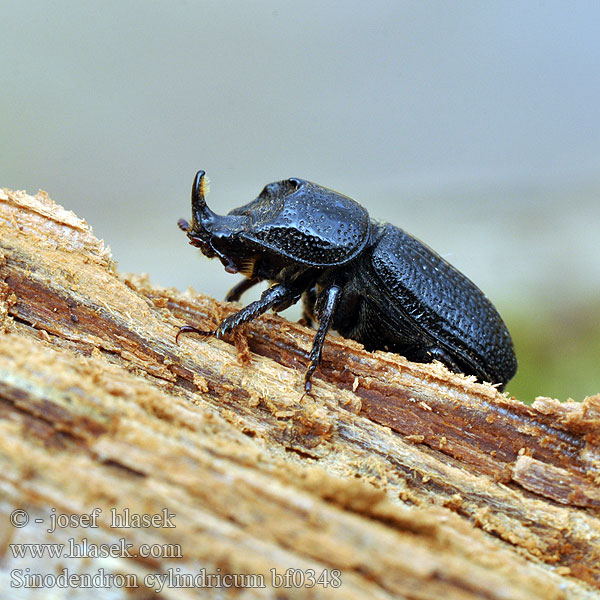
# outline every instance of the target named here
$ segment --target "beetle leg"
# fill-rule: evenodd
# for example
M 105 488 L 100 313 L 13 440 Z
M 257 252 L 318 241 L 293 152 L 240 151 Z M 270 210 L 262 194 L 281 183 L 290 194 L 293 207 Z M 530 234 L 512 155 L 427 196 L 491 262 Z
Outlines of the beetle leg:
M 245 278 L 236 285 L 230 290 L 226 296 L 225 300 L 228 302 L 234 302 L 239 301 L 242 295 L 248 290 L 252 287 L 261 281 L 257 278 Z
M 285 284 L 276 284 L 263 292 L 260 299 L 251 303 L 233 315 L 226 318 L 214 332 L 215 337 L 219 337 L 231 331 L 240 325 L 249 321 L 265 313 L 271 308 L 277 308 L 282 305 L 286 307 L 297 301 L 300 295 L 295 288 Z
M 318 300 L 317 311 L 319 318 L 319 326 L 313 342 L 313 345 L 310 356 L 310 362 L 307 370 L 305 374 L 305 392 L 309 393 L 311 389 L 311 378 L 321 360 L 323 346 L 327 331 L 331 324 L 337 306 L 339 301 L 341 288 L 335 285 L 330 287 L 322 293 Z
M 220 338 L 240 325 L 249 321 L 264 313 L 272 307 L 277 307 L 281 305 L 288 306 L 298 300 L 300 294 L 293 288 L 285 284 L 278 284 L 265 290 L 261 296 L 260 300 L 253 302 L 239 311 L 223 320 L 215 330 L 209 331 L 203 331 L 191 326 L 185 326 L 181 327 L 176 337 L 176 341 L 181 333 L 185 333 L 192 332 L 207 336 L 213 336 Z

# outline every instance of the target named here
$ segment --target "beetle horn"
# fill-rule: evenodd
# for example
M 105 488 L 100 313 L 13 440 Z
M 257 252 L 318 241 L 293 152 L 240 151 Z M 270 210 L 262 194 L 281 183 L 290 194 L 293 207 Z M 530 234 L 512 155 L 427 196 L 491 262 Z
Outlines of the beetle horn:
M 193 219 L 196 225 L 201 225 L 207 222 L 212 222 L 218 217 L 207 205 L 205 198 L 205 194 L 207 185 L 205 171 L 199 170 L 194 179 L 191 196 Z

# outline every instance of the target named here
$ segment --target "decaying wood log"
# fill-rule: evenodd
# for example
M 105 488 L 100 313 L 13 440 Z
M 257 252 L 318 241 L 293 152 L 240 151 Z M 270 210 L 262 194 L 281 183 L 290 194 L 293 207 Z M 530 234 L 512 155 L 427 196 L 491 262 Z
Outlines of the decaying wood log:
M 176 346 L 175 333 L 184 322 L 208 328 L 235 308 L 198 294 L 156 287 L 143 277 L 118 274 L 109 252 L 84 221 L 50 201 L 45 193 L 0 192 L 0 588 L 8 598 L 34 574 L 43 574 L 42 587 L 59 590 L 61 574 L 119 575 L 94 593 L 113 597 L 124 584 L 123 597 L 284 598 L 552 599 L 600 597 L 600 394 L 579 403 L 540 398 L 531 408 L 485 384 L 448 372 L 441 364 L 419 365 L 385 352 L 368 353 L 357 343 L 330 335 L 310 396 L 303 395 L 303 376 L 314 332 L 271 313 L 258 319 L 229 341 L 184 336 Z M 25 543 L 67 543 L 60 557 L 33 557 Z M 155 520 L 118 529 L 114 519 L 128 514 Z M 101 544 L 121 544 L 110 556 L 94 556 Z M 145 557 L 146 544 L 164 544 Z M 68 588 L 81 587 L 83 580 L 69 579 Z M 177 578 L 186 574 L 198 576 L 192 581 Z

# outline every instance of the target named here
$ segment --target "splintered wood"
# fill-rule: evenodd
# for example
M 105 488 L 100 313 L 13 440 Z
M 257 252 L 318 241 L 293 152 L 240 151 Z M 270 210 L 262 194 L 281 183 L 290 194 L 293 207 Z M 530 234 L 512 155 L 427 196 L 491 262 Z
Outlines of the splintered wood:
M 40 587 L 78 586 L 76 575 L 113 577 L 94 592 L 100 598 L 130 597 L 203 598 L 307 598 L 524 599 L 597 598 L 600 593 L 600 395 L 579 403 L 540 398 L 530 408 L 489 386 L 449 372 L 442 366 L 411 363 L 396 354 L 366 352 L 359 344 L 330 335 L 311 395 L 303 395 L 303 377 L 314 332 L 271 313 L 246 326 L 235 339 L 217 340 L 188 335 L 175 344 L 177 328 L 186 323 L 207 329 L 235 308 L 195 293 L 159 288 L 142 277 L 119 275 L 107 249 L 85 222 L 40 194 L 0 191 L 0 586 L 26 597 L 28 576 L 39 574 Z M 33 556 L 27 544 L 63 544 L 67 550 L 54 557 L 50 551 Z M 103 545 L 117 545 L 110 554 L 96 552 Z

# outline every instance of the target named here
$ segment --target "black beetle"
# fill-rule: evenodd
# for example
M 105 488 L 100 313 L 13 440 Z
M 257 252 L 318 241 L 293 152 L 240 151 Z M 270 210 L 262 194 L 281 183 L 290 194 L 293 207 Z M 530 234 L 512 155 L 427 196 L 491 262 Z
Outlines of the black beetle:
M 348 197 L 305 180 L 294 178 L 267 185 L 255 200 L 221 217 L 211 211 L 205 202 L 205 172 L 198 171 L 192 187 L 192 223 L 180 219 L 178 225 L 188 236 L 191 244 L 199 248 L 209 258 L 218 257 L 228 273 L 241 273 L 246 277 L 228 293 L 227 301 L 238 301 L 244 292 L 262 280 L 274 283 L 260 298 L 226 319 L 213 331 L 203 331 L 191 326 L 183 326 L 178 333 L 192 332 L 219 337 L 270 309 L 283 310 L 303 298 L 305 319 L 310 323 L 316 318 L 319 322 L 305 377 L 305 391 L 310 392 L 312 376 L 320 361 L 326 334 L 330 326 L 345 337 L 361 342 L 369 350 L 381 349 L 401 354 L 413 361 L 428 362 L 437 359 L 453 371 L 475 375 L 479 380 L 495 383 L 501 390 L 516 372 L 517 364 L 510 335 L 500 316 L 479 288 L 426 245 L 393 225 L 372 220 L 364 207 Z

